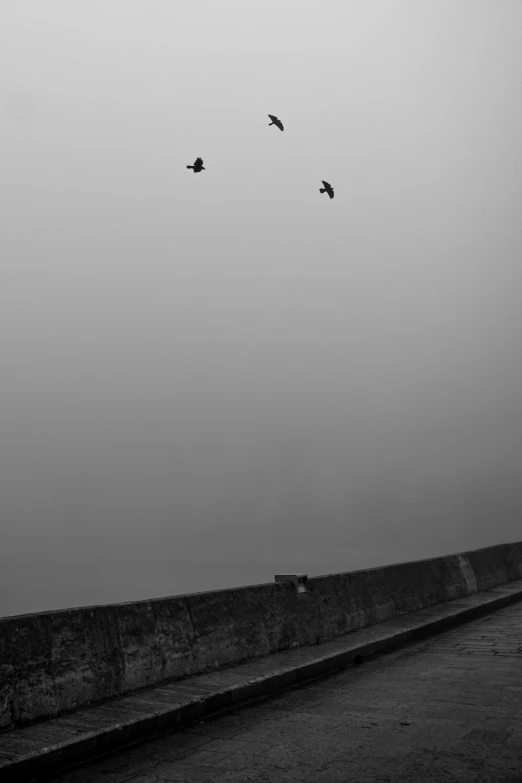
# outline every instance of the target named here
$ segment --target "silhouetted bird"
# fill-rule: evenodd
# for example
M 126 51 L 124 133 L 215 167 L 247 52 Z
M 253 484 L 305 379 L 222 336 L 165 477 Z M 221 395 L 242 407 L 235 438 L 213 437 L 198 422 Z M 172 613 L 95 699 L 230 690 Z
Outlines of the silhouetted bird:
M 269 123 L 269 127 L 271 125 L 276 125 L 281 131 L 285 130 L 282 123 L 276 116 L 268 114 L 269 118 L 271 119 L 271 123 Z
M 193 166 L 187 165 L 187 169 L 193 169 L 195 174 L 205 169 L 203 165 L 203 161 L 202 158 L 198 157 L 195 162 Z
M 334 199 L 334 190 L 331 185 L 327 182 L 323 180 L 322 182 L 324 186 L 324 188 L 320 188 L 320 193 L 324 193 L 324 192 L 328 193 L 330 199 Z

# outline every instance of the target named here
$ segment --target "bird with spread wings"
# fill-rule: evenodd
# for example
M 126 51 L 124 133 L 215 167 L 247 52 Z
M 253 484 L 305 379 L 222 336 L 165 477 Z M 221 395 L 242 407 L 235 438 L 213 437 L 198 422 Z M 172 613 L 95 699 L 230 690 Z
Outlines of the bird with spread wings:
M 282 123 L 276 116 L 268 114 L 269 118 L 271 119 L 271 123 L 269 123 L 269 127 L 270 125 L 274 125 L 277 126 L 282 132 L 284 129 L 284 127 Z
M 191 165 L 187 165 L 187 169 L 193 169 L 194 173 L 198 173 L 206 169 L 203 165 L 203 161 L 201 157 L 198 157 L 192 166 Z
M 334 190 L 332 186 L 327 182 L 323 180 L 322 182 L 324 186 L 324 188 L 320 188 L 319 190 L 320 194 L 325 192 L 329 194 L 330 199 L 334 199 Z

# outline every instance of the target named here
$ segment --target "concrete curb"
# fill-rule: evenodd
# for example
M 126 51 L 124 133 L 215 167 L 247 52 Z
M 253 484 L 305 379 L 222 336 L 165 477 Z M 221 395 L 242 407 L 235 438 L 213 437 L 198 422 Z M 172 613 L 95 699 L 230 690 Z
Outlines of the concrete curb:
M 182 727 L 214 714 L 240 706 L 377 655 L 438 633 L 507 606 L 522 599 L 522 579 L 492 589 L 391 619 L 379 624 L 353 632 L 316 646 L 289 650 L 208 674 L 200 675 L 168 685 L 140 692 L 54 719 L 0 734 L 0 778 L 3 783 L 19 783 L 39 780 L 108 753 L 139 742 L 168 730 Z

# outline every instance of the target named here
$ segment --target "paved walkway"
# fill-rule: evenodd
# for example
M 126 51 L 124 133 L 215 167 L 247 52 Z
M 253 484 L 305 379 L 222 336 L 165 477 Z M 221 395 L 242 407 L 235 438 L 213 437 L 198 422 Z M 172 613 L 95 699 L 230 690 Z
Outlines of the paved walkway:
M 51 783 L 160 783 L 167 780 L 182 783 L 342 783 L 366 783 L 370 781 L 412 783 L 459 782 L 522 783 L 522 607 L 519 603 L 452 630 L 313 682 L 176 733 L 172 733 L 53 778 Z

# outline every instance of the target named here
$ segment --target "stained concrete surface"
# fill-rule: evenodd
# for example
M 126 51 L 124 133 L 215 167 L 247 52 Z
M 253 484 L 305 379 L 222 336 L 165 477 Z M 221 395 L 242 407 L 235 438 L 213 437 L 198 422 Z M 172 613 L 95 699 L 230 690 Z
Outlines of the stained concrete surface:
M 394 652 L 189 728 L 153 740 L 52 778 L 52 783 L 145 783 L 211 781 L 215 783 L 339 783 L 377 781 L 412 783 L 443 781 L 518 783 L 522 780 L 522 605 L 516 604 L 460 627 Z
M 315 645 L 398 616 L 435 606 L 522 579 L 522 542 L 512 542 L 458 554 L 342 574 L 334 574 L 308 579 L 306 594 L 298 594 L 291 583 L 276 583 L 115 605 L 87 607 L 0 619 L 0 728 L 21 727 L 35 721 L 57 717 L 101 701 L 289 649 Z

